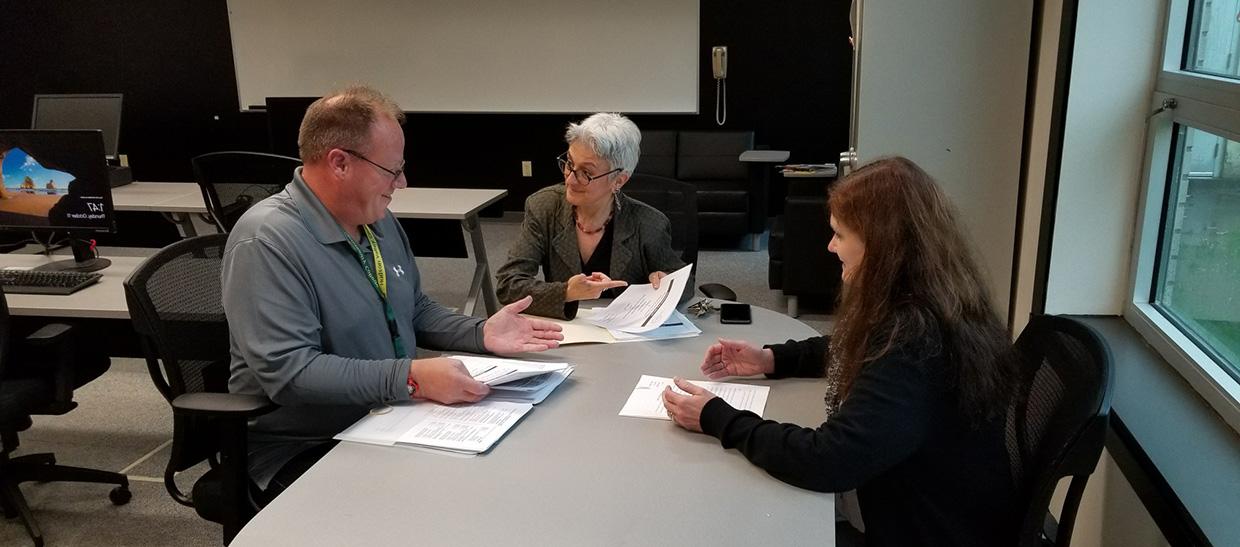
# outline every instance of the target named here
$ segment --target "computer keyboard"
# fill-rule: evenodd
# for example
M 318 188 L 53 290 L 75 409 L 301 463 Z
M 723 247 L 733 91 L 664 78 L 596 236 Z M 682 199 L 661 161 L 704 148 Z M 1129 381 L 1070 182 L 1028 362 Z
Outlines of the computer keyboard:
M 0 286 L 6 294 L 37 294 L 68 295 L 97 282 L 101 279 L 102 275 L 98 273 L 63 271 L 5 270 L 0 270 Z

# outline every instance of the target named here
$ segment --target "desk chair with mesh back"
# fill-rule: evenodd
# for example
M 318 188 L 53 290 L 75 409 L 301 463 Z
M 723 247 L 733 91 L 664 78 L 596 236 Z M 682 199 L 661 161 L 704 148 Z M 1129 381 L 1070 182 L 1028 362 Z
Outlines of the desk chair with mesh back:
M 176 502 L 193 507 L 202 518 L 223 524 L 223 541 L 226 545 L 258 510 L 255 488 L 247 475 L 247 421 L 277 408 L 265 398 L 227 393 L 230 360 L 228 327 L 222 306 L 220 272 L 227 234 L 213 234 L 183 240 L 162 249 L 138 267 L 124 283 L 128 307 L 144 351 L 152 381 L 173 407 L 174 423 L 172 453 L 164 475 L 165 486 Z M 189 496 L 176 485 L 175 474 L 207 461 L 211 469 L 196 481 Z
M 227 233 L 246 210 L 255 203 L 282 190 L 292 178 L 294 169 L 302 163 L 296 158 L 263 153 L 232 151 L 203 154 L 192 159 L 195 180 L 199 185 L 212 220 L 220 232 Z
M 80 359 L 74 356 L 72 330 L 68 325 L 58 324 L 47 325 L 23 340 L 28 351 L 22 352 L 9 345 L 9 316 L 6 299 L 0 291 L 0 504 L 7 519 L 20 516 L 36 547 L 43 545 L 42 534 L 18 486 L 22 482 L 74 481 L 119 485 L 108 494 L 113 504 L 122 505 L 131 500 L 127 477 L 119 473 L 58 465 L 52 453 L 31 454 L 10 458 L 10 454 L 18 447 L 18 432 L 31 427 L 31 414 L 63 415 L 78 406 L 72 399 L 73 390 L 103 374 L 109 367 L 110 361 L 105 357 L 98 359 Z M 37 357 L 39 363 L 31 363 Z
M 1027 503 L 1019 520 L 1019 546 L 1026 547 L 1051 545 L 1069 547 L 1077 511 L 1085 486 L 1099 459 L 1106 435 L 1112 390 L 1112 360 L 1109 347 L 1092 328 L 1073 320 L 1054 316 L 1034 316 L 1019 337 L 1015 345 L 1020 364 L 1021 379 L 1016 396 L 1008 411 L 1006 431 L 1007 447 L 1018 492 Z M 1072 476 L 1058 521 L 1050 515 L 1050 500 L 1060 479 Z
M 698 254 L 698 221 L 696 188 L 691 184 L 660 176 L 634 172 L 622 190 L 628 195 L 661 211 L 669 218 L 673 249 L 681 252 L 682 259 L 687 263 L 697 264 Z M 709 298 L 735 301 L 737 297 L 734 291 L 723 285 L 716 283 L 707 283 L 699 286 L 699 290 Z

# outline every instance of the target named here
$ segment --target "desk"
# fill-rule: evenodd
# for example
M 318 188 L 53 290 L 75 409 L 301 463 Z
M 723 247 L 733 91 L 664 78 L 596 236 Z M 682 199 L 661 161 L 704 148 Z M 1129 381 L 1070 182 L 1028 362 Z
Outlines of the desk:
M 765 343 L 816 335 L 812 329 L 786 316 L 754 306 L 752 325 L 720 325 L 715 314 L 696 321 L 704 334 L 694 338 L 645 343 L 570 346 L 541 354 L 536 358 L 571 361 L 577 369 L 548 399 L 533 409 L 489 454 L 466 459 L 409 449 L 341 443 L 249 523 L 232 542 L 233 547 L 276 545 L 613 545 L 834 545 L 834 497 L 783 484 L 748 462 L 736 450 L 723 450 L 714 437 L 686 432 L 670 422 L 617 416 L 641 374 L 701 378 L 698 368 L 705 350 L 720 335 Z M 822 379 L 744 380 L 772 386 L 765 416 L 775 419 L 816 426 L 824 419 Z
M 478 220 L 478 212 L 507 195 L 507 190 L 492 189 L 418 188 L 405 188 L 396 190 L 389 208 L 396 218 L 442 219 L 458 220 L 470 237 L 475 267 L 467 299 L 461 313 L 472 316 L 481 296 L 488 316 L 499 310 L 499 304 L 494 289 L 483 237 Z M 188 215 L 195 213 L 208 213 L 198 185 L 191 183 L 152 182 L 134 182 L 111 190 L 114 209 L 121 211 L 155 211 L 171 214 L 171 220 L 180 226 L 183 235 L 188 237 L 196 234 Z
M 127 256 L 108 256 L 113 264 L 97 272 L 103 275 L 100 281 L 71 295 L 5 294 L 10 314 L 16 316 L 130 320 L 122 282 L 147 258 Z M 36 267 L 52 261 L 72 258 L 61 255 L 54 255 L 50 258 L 41 254 L 9 254 L 0 255 L 0 267 Z

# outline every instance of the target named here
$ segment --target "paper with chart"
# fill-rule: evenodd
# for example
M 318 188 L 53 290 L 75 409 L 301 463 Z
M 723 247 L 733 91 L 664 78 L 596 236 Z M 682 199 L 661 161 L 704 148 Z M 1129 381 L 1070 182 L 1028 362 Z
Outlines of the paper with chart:
M 603 310 L 593 315 L 587 322 L 610 329 L 633 333 L 641 333 L 655 329 L 664 324 L 677 307 L 689 281 L 693 265 L 689 264 L 663 278 L 657 290 L 650 284 L 630 285 Z
M 448 355 L 444 357 L 460 360 L 476 380 L 498 389 L 510 389 L 526 391 L 537 391 L 546 385 L 541 381 L 512 384 L 518 380 L 544 375 L 569 368 L 569 364 L 564 362 L 544 362 L 486 357 L 458 355 Z
M 672 386 L 675 392 L 683 395 L 687 393 L 674 386 L 672 378 L 642 375 L 633 391 L 618 414 L 622 416 L 670 420 L 663 403 L 662 392 L 668 386 Z M 769 386 L 703 381 L 691 381 L 691 383 L 710 391 L 735 408 L 754 412 L 759 416 L 763 415 L 769 392 Z
M 468 405 L 450 406 L 427 402 L 402 402 L 385 409 L 367 415 L 333 438 L 338 440 L 389 446 L 404 445 L 471 454 L 486 452 L 532 408 L 532 404 L 486 400 Z

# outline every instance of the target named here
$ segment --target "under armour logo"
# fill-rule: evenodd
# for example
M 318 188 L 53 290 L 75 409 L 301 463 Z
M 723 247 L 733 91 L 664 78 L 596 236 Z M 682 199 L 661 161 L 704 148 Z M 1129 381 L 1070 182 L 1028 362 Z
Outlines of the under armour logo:
M 399 265 L 395 265 L 392 269 L 396 276 L 399 277 L 403 276 L 405 272 L 404 271 L 403 266 Z

